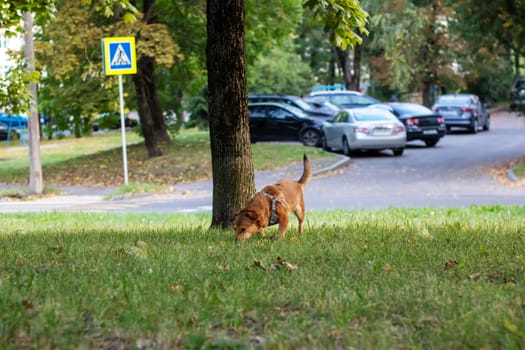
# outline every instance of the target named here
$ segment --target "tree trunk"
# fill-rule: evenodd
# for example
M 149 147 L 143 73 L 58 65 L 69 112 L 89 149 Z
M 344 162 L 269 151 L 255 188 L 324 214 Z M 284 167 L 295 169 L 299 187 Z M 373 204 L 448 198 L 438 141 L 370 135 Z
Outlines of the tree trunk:
M 154 57 L 142 56 L 137 62 L 137 73 L 133 78 L 137 95 L 139 117 L 149 157 L 154 157 L 162 155 L 160 148 L 160 143 L 169 141 L 170 140 L 164 120 L 161 106 L 157 94 L 154 75 L 155 61 Z M 155 22 L 157 17 L 154 11 L 155 0 L 143 0 L 143 12 L 144 14 L 143 21 L 149 24 Z M 135 39 L 140 40 L 140 35 Z
M 351 47 L 349 46 L 343 51 L 340 47 L 335 47 L 337 57 L 343 73 L 343 77 L 345 89 L 359 91 L 360 85 L 360 69 L 361 61 L 362 45 L 355 45 L 353 53 L 353 63 L 351 57 Z
M 336 54 L 343 73 L 343 78 L 345 89 L 349 90 L 353 90 L 352 87 L 352 66 L 350 58 L 350 51 L 351 49 L 349 45 L 344 51 L 340 47 L 335 47 Z
M 351 90 L 360 91 L 360 79 L 361 59 L 363 49 L 363 45 L 361 44 L 362 45 L 357 44 L 354 48 L 353 69 L 353 75 L 351 81 Z
M 424 105 L 430 108 L 432 106 L 433 102 L 433 98 L 432 89 L 434 85 L 434 83 L 429 81 L 425 81 L 427 82 L 424 82 L 423 91 L 423 105 Z
M 245 57 L 245 36 L 244 32 L 245 14 L 245 7 L 244 0 L 223 1 L 219 0 L 207 0 L 207 56 L 210 135 L 213 178 L 213 210 L 211 227 L 225 228 L 230 226 L 231 220 L 247 201 L 255 192 L 254 172 L 251 154 L 251 146 L 249 133 Z
M 139 117 L 144 138 L 149 158 L 163 155 L 159 145 L 161 141 L 157 137 L 155 129 L 152 106 L 150 104 L 151 92 L 148 88 L 148 74 L 147 70 L 151 68 L 147 61 L 150 59 L 144 56 L 137 61 L 137 74 L 133 76 L 137 98 Z
M 40 155 L 40 137 L 38 111 L 37 88 L 35 82 L 30 82 L 30 91 L 32 98 L 29 111 L 28 126 L 28 136 L 29 158 L 30 165 L 29 184 L 29 192 L 32 194 L 41 194 L 43 191 L 43 179 Z M 29 75 L 34 71 L 34 61 L 33 38 L 32 32 L 33 28 L 33 18 L 31 13 L 27 12 L 24 15 L 24 23 L 25 37 L 24 54 L 26 62 L 26 68 Z

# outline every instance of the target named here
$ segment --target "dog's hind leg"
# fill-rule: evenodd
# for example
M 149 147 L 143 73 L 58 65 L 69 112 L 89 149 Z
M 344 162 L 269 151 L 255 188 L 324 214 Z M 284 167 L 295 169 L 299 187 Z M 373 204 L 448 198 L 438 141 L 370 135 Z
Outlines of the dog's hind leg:
M 298 231 L 301 235 L 303 232 L 303 225 L 305 213 L 304 212 L 304 206 L 302 205 L 298 205 L 293 211 L 298 221 Z

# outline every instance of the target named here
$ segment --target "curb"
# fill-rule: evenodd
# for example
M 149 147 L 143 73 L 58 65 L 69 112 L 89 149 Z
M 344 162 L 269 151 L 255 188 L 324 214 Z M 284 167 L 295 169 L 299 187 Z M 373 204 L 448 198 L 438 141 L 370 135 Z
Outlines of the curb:
M 336 170 L 345 166 L 349 165 L 351 161 L 351 157 L 343 156 L 340 160 L 329 166 L 319 169 L 316 170 L 312 172 L 312 176 L 317 176 L 325 173 L 332 172 Z
M 506 173 L 508 179 L 513 182 L 518 183 L 522 182 L 522 180 L 516 176 L 512 169 L 508 169 Z

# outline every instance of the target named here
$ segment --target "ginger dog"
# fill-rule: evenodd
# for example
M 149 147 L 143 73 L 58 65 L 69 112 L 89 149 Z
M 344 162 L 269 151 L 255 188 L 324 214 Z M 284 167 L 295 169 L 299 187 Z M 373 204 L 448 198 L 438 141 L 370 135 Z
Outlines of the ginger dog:
M 263 235 L 262 229 L 275 224 L 279 224 L 278 232 L 279 238 L 283 238 L 288 227 L 290 213 L 293 212 L 298 220 L 298 229 L 299 233 L 303 233 L 303 223 L 305 214 L 303 190 L 310 179 L 311 175 L 311 167 L 309 161 L 305 153 L 303 160 L 303 164 L 304 168 L 303 173 L 299 180 L 284 179 L 274 184 L 265 186 L 261 191 L 256 194 L 240 212 L 236 214 L 233 220 L 233 227 L 237 241 L 242 241 L 248 239 L 255 233 Z

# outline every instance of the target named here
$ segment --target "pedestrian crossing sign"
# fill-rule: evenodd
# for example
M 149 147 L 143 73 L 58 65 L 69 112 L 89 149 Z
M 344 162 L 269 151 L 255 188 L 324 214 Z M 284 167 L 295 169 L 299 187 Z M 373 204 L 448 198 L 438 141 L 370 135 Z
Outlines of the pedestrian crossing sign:
M 137 70 L 136 62 L 135 41 L 135 37 L 111 37 L 102 39 L 102 54 L 104 71 L 106 75 L 119 75 L 136 74 Z

